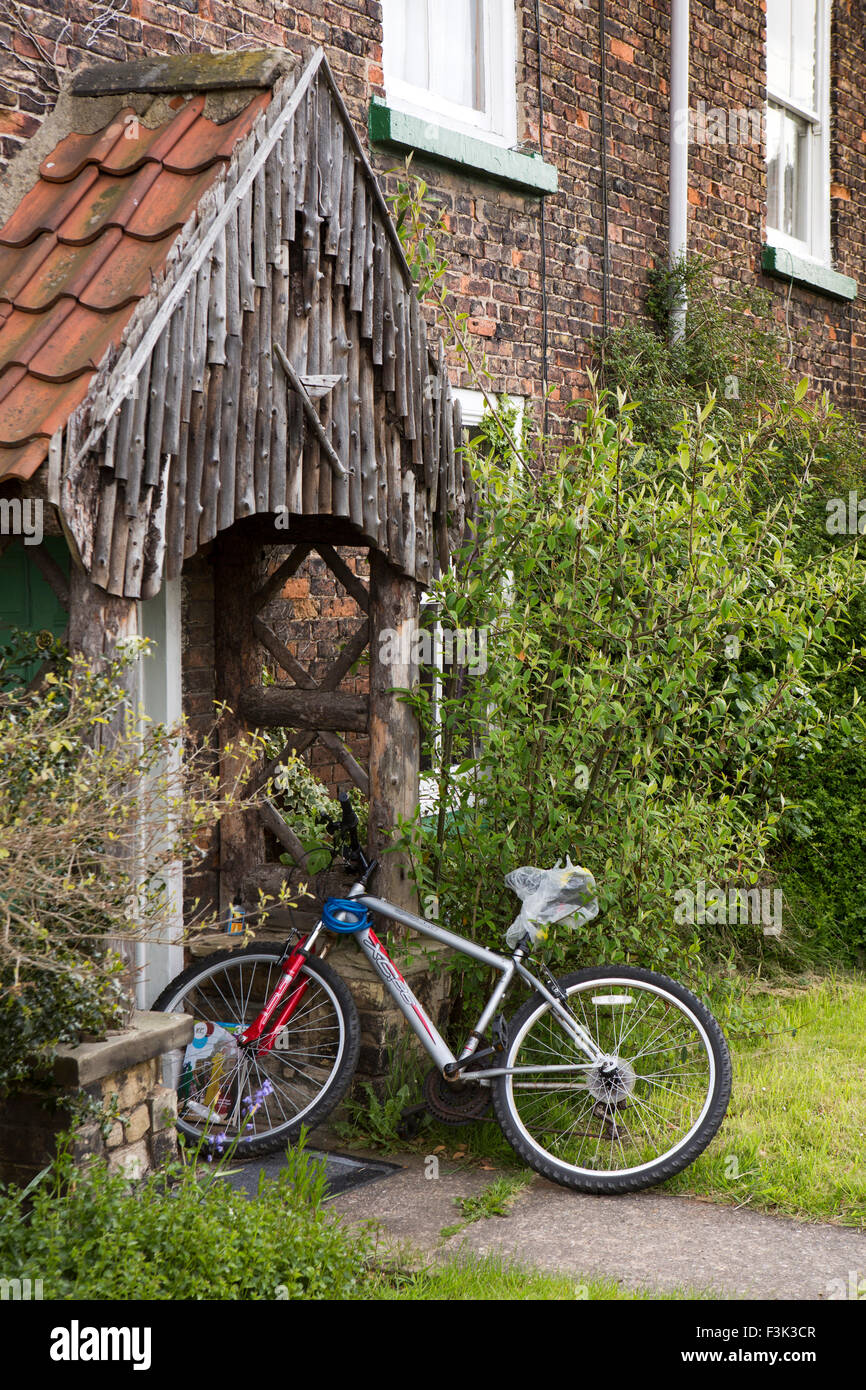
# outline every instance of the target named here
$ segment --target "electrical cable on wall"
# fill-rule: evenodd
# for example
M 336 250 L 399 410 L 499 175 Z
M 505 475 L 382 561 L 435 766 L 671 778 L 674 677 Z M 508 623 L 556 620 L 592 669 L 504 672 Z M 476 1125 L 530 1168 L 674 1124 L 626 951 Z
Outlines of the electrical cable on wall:
M 546 224 L 545 199 L 543 194 L 540 200 L 540 275 L 542 310 L 542 380 L 543 402 L 543 429 L 546 437 L 549 424 L 548 336 L 548 310 L 546 264 Z M 539 0 L 535 0 L 536 45 L 537 49 L 537 84 L 539 115 L 539 149 L 542 159 L 544 158 L 544 118 L 545 114 L 542 81 L 541 25 Z

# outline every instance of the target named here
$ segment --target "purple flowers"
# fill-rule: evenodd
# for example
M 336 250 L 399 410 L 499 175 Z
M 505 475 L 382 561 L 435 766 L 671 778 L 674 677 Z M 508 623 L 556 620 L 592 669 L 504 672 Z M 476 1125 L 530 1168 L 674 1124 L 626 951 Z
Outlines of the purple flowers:
M 228 1138 L 227 1133 L 223 1132 L 210 1138 L 208 1151 L 206 1157 L 208 1162 L 213 1162 L 214 1154 L 221 1156 L 228 1142 Z
M 265 1079 L 262 1084 L 254 1093 L 252 1098 L 246 1097 L 243 1102 L 243 1106 L 246 1112 L 248 1118 L 261 1106 L 267 1097 L 273 1093 L 274 1088 L 270 1080 Z

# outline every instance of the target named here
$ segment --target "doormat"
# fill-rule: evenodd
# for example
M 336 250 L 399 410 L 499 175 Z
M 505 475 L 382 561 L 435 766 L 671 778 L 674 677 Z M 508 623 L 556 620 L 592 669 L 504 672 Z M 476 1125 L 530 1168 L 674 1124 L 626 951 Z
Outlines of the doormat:
M 324 1163 L 326 1180 L 326 1197 L 332 1197 L 358 1186 L 385 1179 L 402 1170 L 401 1165 L 362 1157 L 308 1150 L 309 1157 Z M 257 1192 L 260 1174 L 264 1174 L 268 1178 L 276 1178 L 286 1165 L 285 1155 L 280 1153 L 261 1159 L 251 1159 L 241 1165 L 232 1162 L 225 1178 L 235 1189 L 254 1196 Z

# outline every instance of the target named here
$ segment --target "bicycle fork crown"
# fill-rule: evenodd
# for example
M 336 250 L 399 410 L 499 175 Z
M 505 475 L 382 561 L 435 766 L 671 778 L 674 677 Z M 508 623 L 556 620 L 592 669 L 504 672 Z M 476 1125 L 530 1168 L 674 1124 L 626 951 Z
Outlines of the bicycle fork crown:
M 348 934 L 364 929 L 371 924 L 368 909 L 349 899 L 330 898 L 325 901 L 322 913 L 322 922 L 327 929 L 334 932 Z

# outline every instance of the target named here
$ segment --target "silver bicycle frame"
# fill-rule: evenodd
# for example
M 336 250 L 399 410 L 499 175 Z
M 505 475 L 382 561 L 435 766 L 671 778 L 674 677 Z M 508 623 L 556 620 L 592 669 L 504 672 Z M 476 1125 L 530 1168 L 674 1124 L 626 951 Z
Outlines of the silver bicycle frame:
M 510 957 L 502 956 L 425 919 L 365 893 L 361 884 L 355 884 L 347 896 L 372 912 L 439 942 L 494 969 L 500 976 L 468 1042 L 457 1058 L 442 1037 L 372 929 L 363 928 L 353 933 L 358 945 L 424 1047 L 440 1070 L 449 1064 L 466 1063 L 477 1049 L 480 1037 L 489 1025 L 516 974 L 547 1001 L 588 1062 L 583 1064 L 507 1068 L 495 1067 L 471 1070 L 472 1081 L 487 1081 L 497 1076 L 525 1073 L 585 1071 L 605 1057 L 592 1038 L 548 988 L 523 965 L 523 954 L 519 949 Z

